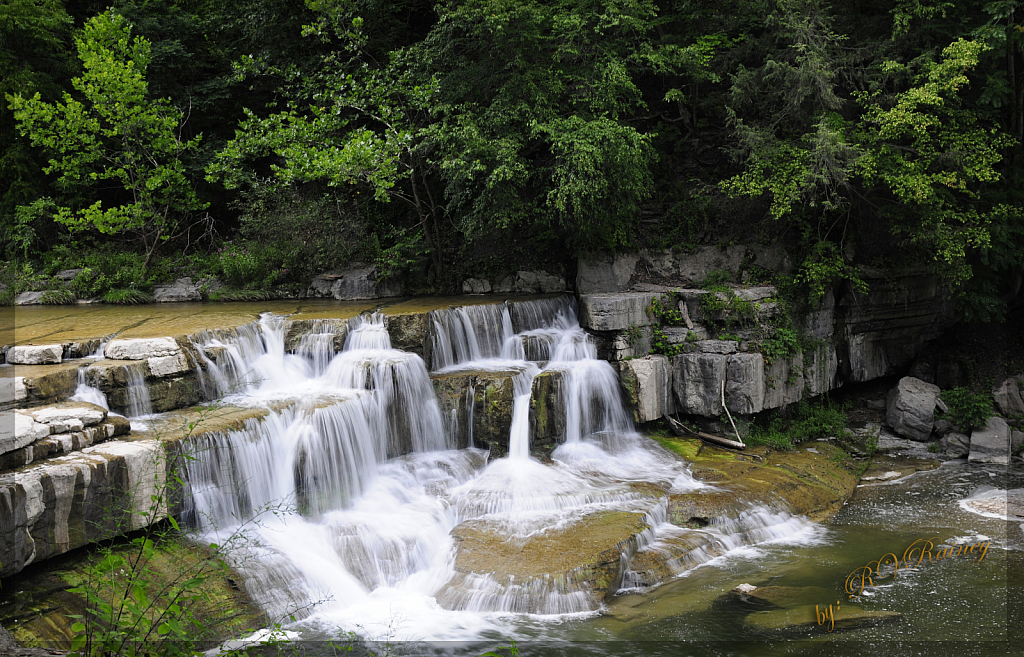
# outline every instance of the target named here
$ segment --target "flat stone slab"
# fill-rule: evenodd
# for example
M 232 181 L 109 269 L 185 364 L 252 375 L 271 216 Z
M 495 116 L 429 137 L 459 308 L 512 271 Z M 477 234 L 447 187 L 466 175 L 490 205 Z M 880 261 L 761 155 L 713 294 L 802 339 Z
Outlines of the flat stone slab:
M 7 362 L 13 364 L 34 365 L 57 364 L 61 362 L 63 353 L 63 346 L 60 344 L 51 344 L 47 345 L 27 345 L 10 347 L 6 355 Z
M 110 341 L 105 347 L 104 354 L 107 359 L 116 360 L 140 360 L 172 356 L 179 354 L 181 350 L 174 338 L 170 337 L 157 338 L 117 340 Z
M 646 326 L 652 324 L 652 320 L 647 314 L 646 309 L 658 295 L 653 293 L 619 293 L 582 295 L 580 307 L 580 323 L 582 327 L 596 331 L 616 331 L 625 330 L 633 326 Z
M 968 460 L 970 462 L 1000 464 L 1005 465 L 1009 463 L 1010 457 L 1010 429 L 1005 420 L 999 417 L 991 417 L 983 429 L 977 429 L 972 432 Z

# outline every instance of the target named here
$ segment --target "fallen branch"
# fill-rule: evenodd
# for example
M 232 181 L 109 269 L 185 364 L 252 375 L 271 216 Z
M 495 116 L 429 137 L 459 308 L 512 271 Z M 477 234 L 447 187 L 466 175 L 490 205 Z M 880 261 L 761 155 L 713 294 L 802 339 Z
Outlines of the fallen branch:
M 739 441 L 740 448 L 745 449 L 746 447 L 742 440 L 727 406 L 725 400 L 725 382 L 723 379 L 721 387 L 721 399 L 723 407 L 729 419 L 736 436 Z
M 742 450 L 746 447 L 743 443 L 706 433 L 692 430 L 682 423 L 670 416 L 665 416 L 669 421 L 674 433 L 678 436 L 691 435 L 720 446 L 738 450 Z

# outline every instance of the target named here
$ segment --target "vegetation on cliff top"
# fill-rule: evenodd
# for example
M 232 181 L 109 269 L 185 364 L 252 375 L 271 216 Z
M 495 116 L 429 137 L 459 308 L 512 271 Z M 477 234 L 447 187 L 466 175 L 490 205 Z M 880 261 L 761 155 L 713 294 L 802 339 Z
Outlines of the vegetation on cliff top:
M 13 0 L 0 8 L 0 83 L 5 99 L 0 108 L 0 241 L 8 286 L 45 288 L 58 270 L 83 267 L 92 254 L 137 256 L 142 271 L 123 285 L 95 277 L 80 284 L 94 294 L 120 288 L 147 291 L 155 278 L 228 274 L 217 254 L 227 240 L 251 257 L 259 274 L 244 281 L 249 289 L 296 285 L 317 272 L 355 261 L 372 262 L 424 291 L 452 290 L 466 277 L 554 263 L 604 250 L 784 240 L 801 263 L 798 280 L 812 291 L 851 278 L 851 264 L 929 264 L 955 284 L 971 317 L 996 318 L 1018 295 L 1023 278 L 1021 152 L 1024 129 L 1024 9 L 1019 1 L 832 3 L 805 0 L 699 3 L 474 0 L 458 3 L 310 0 L 301 8 L 277 0 L 177 3 L 167 0 L 120 0 L 111 7 L 46 0 Z

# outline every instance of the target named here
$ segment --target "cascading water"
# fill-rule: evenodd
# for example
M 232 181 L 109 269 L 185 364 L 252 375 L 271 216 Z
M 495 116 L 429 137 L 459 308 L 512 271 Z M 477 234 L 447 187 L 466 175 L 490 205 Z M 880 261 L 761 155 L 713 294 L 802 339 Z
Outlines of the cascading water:
M 520 578 L 457 570 L 454 530 L 470 526 L 520 543 L 555 534 L 611 511 L 638 514 L 651 526 L 635 538 L 633 550 L 662 550 L 676 529 L 664 522 L 664 503 L 634 484 L 650 482 L 671 493 L 700 488 L 680 462 L 637 434 L 622 404 L 613 366 L 597 359 L 595 346 L 577 322 L 574 299 L 552 299 L 431 311 L 433 370 L 511 372 L 514 396 L 507 457 L 488 462 L 485 451 L 454 448 L 456 431 L 443 419 L 425 363 L 416 355 L 392 349 L 385 316 L 362 316 L 349 321 L 343 352 L 328 353 L 326 338 L 302 339 L 294 355 L 285 352 L 286 319 L 268 315 L 230 335 L 207 335 L 197 345 L 207 373 L 229 402 L 276 408 L 263 422 L 251 421 L 242 429 L 193 439 L 186 464 L 190 503 L 186 516 L 194 527 L 224 544 L 237 528 L 255 520 L 254 539 L 232 548 L 249 593 L 272 615 L 298 614 L 309 626 L 357 628 L 371 635 L 392 632 L 396 615 L 407 620 L 400 639 L 470 638 L 500 622 L 494 612 L 555 614 L 593 612 L 599 605 L 583 576 L 575 572 Z M 548 465 L 530 455 L 530 407 L 534 380 L 541 375 L 558 377 L 564 431 Z M 710 559 L 734 545 L 771 538 L 794 520 L 753 509 L 745 524 L 712 529 L 717 547 L 696 560 Z M 472 410 L 473 388 L 463 395 Z

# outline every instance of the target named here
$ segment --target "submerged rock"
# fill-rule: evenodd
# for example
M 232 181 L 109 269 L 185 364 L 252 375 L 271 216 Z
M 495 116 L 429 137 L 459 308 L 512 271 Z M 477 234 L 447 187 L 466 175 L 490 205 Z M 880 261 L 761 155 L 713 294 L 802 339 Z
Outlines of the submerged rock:
M 826 620 L 823 624 L 819 624 L 815 604 L 785 609 L 756 612 L 748 615 L 745 620 L 746 624 L 757 631 L 777 633 L 804 632 L 815 627 L 827 633 L 831 626 L 835 632 L 899 621 L 903 616 L 899 612 L 880 610 L 865 610 L 848 603 L 833 606 L 834 624 Z
M 445 419 L 458 447 L 479 447 L 490 450 L 494 458 L 507 454 L 514 406 L 514 379 L 522 373 L 512 370 L 502 371 L 462 371 L 430 375 L 442 415 Z

